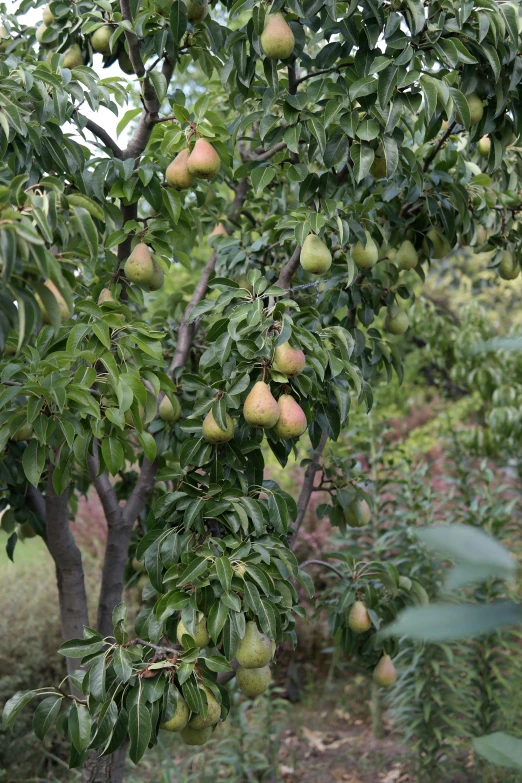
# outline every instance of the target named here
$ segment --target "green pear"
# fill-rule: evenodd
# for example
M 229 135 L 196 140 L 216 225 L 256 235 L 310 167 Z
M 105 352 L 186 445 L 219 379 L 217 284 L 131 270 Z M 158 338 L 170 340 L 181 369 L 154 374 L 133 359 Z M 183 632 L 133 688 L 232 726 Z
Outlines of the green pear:
M 370 629 L 371 625 L 371 620 L 364 602 L 357 600 L 352 605 L 348 618 L 348 626 L 353 633 L 358 634 L 363 633 Z
M 279 408 L 277 402 L 271 393 L 269 385 L 263 381 L 258 381 L 254 386 L 246 398 L 243 409 L 243 415 L 245 419 L 252 427 L 269 428 L 273 427 L 277 422 L 279 418 Z
M 187 11 L 187 20 L 192 23 L 201 21 L 208 15 L 208 0 L 185 0 Z
M 110 45 L 110 41 L 115 29 L 109 25 L 103 25 L 95 31 L 91 38 L 91 44 L 94 51 L 106 55 L 110 55 L 112 52 Z
M 153 259 L 153 272 L 151 277 L 148 283 L 148 287 L 150 291 L 155 291 L 159 290 L 163 287 L 164 283 L 164 274 L 163 270 L 157 262 Z
M 512 253 L 508 250 L 504 251 L 498 268 L 500 277 L 505 280 L 512 280 L 518 277 L 520 273 L 520 267 L 518 263 L 514 258 Z
M 483 103 L 479 96 L 475 93 L 470 93 L 472 94 L 466 96 L 466 101 L 467 101 L 470 113 L 471 124 L 474 125 L 480 122 L 483 116 L 484 112 L 484 108 Z
M 118 56 L 118 62 L 119 66 L 123 73 L 127 75 L 134 75 L 134 69 L 131 61 L 129 55 L 125 49 L 122 49 Z
M 272 657 L 272 647 L 271 640 L 265 635 L 259 631 L 257 624 L 253 621 L 249 621 L 246 625 L 245 634 L 239 643 L 236 653 L 236 658 L 240 666 L 246 669 L 256 669 L 264 667 L 269 663 Z
M 406 576 L 401 575 L 400 577 L 399 575 L 398 586 L 402 589 L 408 591 L 410 590 L 412 586 L 412 582 L 410 578 Z
M 58 305 L 62 323 L 68 320 L 72 314 L 64 298 L 52 280 L 46 280 L 44 284 L 54 296 Z M 40 297 L 35 293 L 35 298 L 39 304 L 42 314 L 42 319 L 45 324 L 51 324 L 51 320 Z
M 147 245 L 143 243 L 139 243 L 134 248 L 131 254 L 125 263 L 124 270 L 125 275 L 130 282 L 147 285 L 150 281 L 154 272 L 154 267 L 151 252 Z
M 44 24 L 44 25 L 49 26 L 54 22 L 55 18 L 49 7 L 49 4 L 42 9 L 42 20 Z
M 238 285 L 242 288 L 246 290 L 250 293 L 253 293 L 253 286 L 248 279 L 248 275 L 241 275 L 238 279 Z
M 386 654 L 382 656 L 374 670 L 373 675 L 373 679 L 375 683 L 381 686 L 386 687 L 393 685 L 397 678 L 397 672 L 390 656 Z
M 178 732 L 183 730 L 187 725 L 189 717 L 189 709 L 186 702 L 178 692 L 176 708 L 174 715 L 167 721 L 161 724 L 159 728 L 172 732 Z
M 48 29 L 48 25 L 42 24 L 37 28 L 35 37 L 38 43 L 43 47 L 48 47 L 52 46 L 54 42 L 43 42 L 42 39 L 45 33 Z
M 366 239 L 366 243 L 365 245 L 359 240 L 352 249 L 351 254 L 353 260 L 357 267 L 361 269 L 371 269 L 377 262 L 379 255 L 378 247 L 368 231 L 365 231 Z
M 196 620 L 194 628 L 194 634 L 191 634 L 180 619 L 178 623 L 176 633 L 178 642 L 181 644 L 182 637 L 185 634 L 192 636 L 197 647 L 201 648 L 205 647 L 209 644 L 210 640 L 207 630 L 207 626 L 206 617 L 202 616 L 199 620 Z
M 410 240 L 404 240 L 400 246 L 396 254 L 395 259 L 400 269 L 405 270 L 410 270 L 416 267 L 418 263 L 418 254 L 414 246 Z
M 483 135 L 477 144 L 477 150 L 480 156 L 486 159 L 489 155 L 491 147 L 491 140 L 487 135 Z
M 195 177 L 207 180 L 216 176 L 220 169 L 220 159 L 218 154 L 211 144 L 203 138 L 198 138 L 191 153 L 188 158 L 187 163 L 189 172 Z
M 23 539 L 29 539 L 36 538 L 37 534 L 30 522 L 26 521 L 19 526 L 19 532 Z
M 208 728 L 213 726 L 220 720 L 221 714 L 221 706 L 210 689 L 203 687 L 203 689 L 207 697 L 208 710 L 205 718 L 200 714 L 194 715 L 189 722 L 189 727 L 199 730 Z
M 376 179 L 381 179 L 386 178 L 387 174 L 387 169 L 386 160 L 382 157 L 378 157 L 376 156 L 373 161 L 370 168 L 370 174 Z
M 33 430 L 32 424 L 27 422 L 20 426 L 20 427 L 12 437 L 13 441 L 19 442 L 28 440 L 32 436 Z
M 187 725 L 180 733 L 185 744 L 192 746 L 200 746 L 206 744 L 212 735 L 213 728 L 211 727 L 199 730 Z
M 482 225 L 478 225 L 475 232 L 476 236 L 475 237 L 475 245 L 482 245 L 486 243 L 488 236 L 486 228 Z
M 409 326 L 409 318 L 407 312 L 399 305 L 394 304 L 388 307 L 387 313 L 384 324 L 386 330 L 393 335 L 401 335 L 405 333 Z
M 226 443 L 233 439 L 234 435 L 234 423 L 230 415 L 226 413 L 226 421 L 227 427 L 225 431 L 217 424 L 211 410 L 207 414 L 203 422 L 202 428 L 203 436 L 209 443 L 215 444 Z
M 279 411 L 279 418 L 273 430 L 277 437 L 284 439 L 290 439 L 299 437 L 304 434 L 308 425 L 305 413 L 300 406 L 291 395 L 284 394 L 279 397 L 278 403 Z
M 114 302 L 116 301 L 113 296 L 109 288 L 104 288 L 100 293 L 98 299 L 98 304 L 102 304 L 106 302 Z
M 450 244 L 445 236 L 439 233 L 436 229 L 432 227 L 427 231 L 426 236 L 431 242 L 433 249 L 431 252 L 430 248 L 426 240 L 423 244 L 423 249 L 426 255 L 434 259 L 440 259 L 446 257 L 449 253 L 451 249 Z
M 74 44 L 66 50 L 64 54 L 63 67 L 65 68 L 72 69 L 80 66 L 84 64 L 84 60 L 81 48 L 78 44 Z
M 326 245 L 320 237 L 314 234 L 309 234 L 304 240 L 300 255 L 300 261 L 301 265 L 305 270 L 314 274 L 323 274 L 330 269 L 332 262 L 332 256 L 330 251 Z
M 196 181 L 196 177 L 189 172 L 188 165 L 188 161 L 191 151 L 187 148 L 178 153 L 178 154 L 166 169 L 165 178 L 168 185 L 180 190 L 193 187 Z
M 344 509 L 344 517 L 346 524 L 352 527 L 363 527 L 369 524 L 371 517 L 371 511 L 367 501 L 364 499 L 353 501 L 348 507 Z
M 305 353 L 299 349 L 292 348 L 288 342 L 285 342 L 275 348 L 272 364 L 272 369 L 285 375 L 289 378 L 299 375 L 303 370 L 306 363 Z
M 5 52 L 9 44 L 10 37 L 4 25 L 0 25 L 0 52 Z
M 261 46 L 264 53 L 267 57 L 274 59 L 287 59 L 292 54 L 295 44 L 295 38 L 292 30 L 281 12 L 277 12 L 267 16 L 265 23 L 264 29 L 260 37 Z
M 165 421 L 174 423 L 178 421 L 181 415 L 181 407 L 177 397 L 170 398 L 165 395 L 161 400 L 158 407 L 158 413 L 160 418 Z
M 269 666 L 257 668 L 245 668 L 240 666 L 237 671 L 236 676 L 236 680 L 239 688 L 248 697 L 253 699 L 265 692 L 269 687 L 271 683 L 271 671 Z

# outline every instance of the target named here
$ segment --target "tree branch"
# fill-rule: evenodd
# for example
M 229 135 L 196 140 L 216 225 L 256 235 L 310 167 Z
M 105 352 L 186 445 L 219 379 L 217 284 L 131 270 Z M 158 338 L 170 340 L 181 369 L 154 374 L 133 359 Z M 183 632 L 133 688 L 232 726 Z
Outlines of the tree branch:
M 324 567 L 331 570 L 336 573 L 339 577 L 343 579 L 348 578 L 342 572 L 328 562 L 314 559 L 310 559 L 299 565 L 299 568 L 302 569 L 306 568 L 306 566 L 311 565 L 316 565 Z
M 435 146 L 432 151 L 427 157 L 424 163 L 423 170 L 425 173 L 428 169 L 430 164 L 436 156 L 443 145 L 448 138 L 451 134 L 457 122 L 455 121 L 449 125 L 447 129 L 443 135 L 439 140 Z
M 47 547 L 55 563 L 59 600 L 62 637 L 65 641 L 72 638 L 82 638 L 83 628 L 89 625 L 88 610 L 81 553 L 69 527 L 68 500 L 68 492 L 64 491 L 60 496 L 56 494 L 53 485 L 54 466 L 50 464 L 45 499 L 46 537 Z M 73 672 L 80 664 L 79 659 L 66 658 L 68 673 Z
M 84 127 L 88 130 L 102 142 L 104 146 L 111 150 L 116 158 L 123 159 L 123 152 L 116 142 L 113 139 L 105 130 L 91 119 L 88 119 Z M 76 116 L 82 116 L 78 112 Z
M 42 521 L 45 521 L 46 517 L 46 510 L 45 499 L 42 493 L 35 487 L 31 484 L 29 484 L 26 493 L 26 501 L 29 508 L 37 515 L 41 517 Z
M 139 477 L 130 496 L 127 501 L 123 509 L 123 518 L 124 522 L 132 527 L 136 519 L 152 494 L 155 483 L 155 474 L 159 464 L 155 461 L 151 463 L 148 459 L 144 458 Z
M 350 67 L 351 63 L 339 63 L 341 64 L 324 69 L 316 71 L 309 73 L 304 76 L 297 79 L 296 82 L 296 86 L 297 86 L 308 79 L 324 74 L 334 72 L 339 72 L 343 68 Z
M 269 159 L 275 155 L 280 151 L 284 150 L 287 146 L 286 142 L 283 141 L 278 143 L 272 148 L 258 154 L 250 156 L 251 160 L 259 162 L 265 161 Z
M 290 285 L 291 279 L 295 273 L 299 265 L 301 246 L 297 245 L 291 257 L 282 268 L 278 279 L 276 285 L 284 289 L 288 289 Z
M 302 488 L 297 503 L 297 515 L 291 536 L 291 548 L 294 549 L 299 531 L 303 522 L 313 489 L 315 477 L 321 455 L 325 447 L 327 440 L 327 434 L 323 432 L 316 450 L 312 454 L 311 460 L 306 469 Z

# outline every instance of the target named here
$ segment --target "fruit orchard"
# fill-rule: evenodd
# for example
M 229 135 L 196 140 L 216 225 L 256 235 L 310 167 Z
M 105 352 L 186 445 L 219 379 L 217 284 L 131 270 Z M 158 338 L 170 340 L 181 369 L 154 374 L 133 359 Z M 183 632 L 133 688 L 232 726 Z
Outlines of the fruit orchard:
M 16 693 L 4 709 L 8 726 L 30 701 L 35 707 L 34 731 L 41 739 L 56 721 L 70 742 L 69 767 L 82 769 L 83 781 L 119 782 L 127 753 L 137 764 L 162 731 L 178 731 L 188 744 L 204 744 L 229 711 L 228 681 L 235 677 L 244 695 L 254 698 L 269 688 L 278 644 L 297 645 L 298 585 L 313 595 L 312 580 L 293 552 L 326 448 L 346 431 L 352 406 L 370 410 L 375 386 L 403 376 L 403 346 L 411 337 L 409 309 L 429 270 L 461 244 L 490 251 L 490 264 L 504 280 L 518 277 L 520 252 L 521 22 L 518 4 L 497 2 L 337 2 L 333 0 L 209 3 L 205 0 L 22 1 L 14 14 L 2 4 L 0 71 L 0 500 L 9 556 L 16 559 L 18 539 L 41 535 L 55 563 L 68 679 L 62 687 Z M 394 684 L 398 637 L 376 633 L 405 607 L 426 601 L 423 585 L 377 560 L 371 574 L 354 567 L 333 631 L 344 655 L 357 656 L 381 687 Z M 89 617 L 81 553 L 69 526 L 81 497 L 93 487 L 101 500 L 108 528 L 97 616 Z M 349 459 L 329 474 L 331 500 L 325 512 L 340 531 L 370 524 L 373 503 L 364 478 Z M 283 469 L 299 444 L 308 449 L 301 493 L 295 498 L 263 473 L 269 450 Z M 166 278 L 180 270 L 197 271 L 197 282 L 187 297 L 182 291 L 168 313 L 154 305 Z M 130 572 L 147 575 L 135 628 L 130 627 L 122 594 Z M 119 117 L 118 136 L 110 133 L 96 114 L 107 110 Z

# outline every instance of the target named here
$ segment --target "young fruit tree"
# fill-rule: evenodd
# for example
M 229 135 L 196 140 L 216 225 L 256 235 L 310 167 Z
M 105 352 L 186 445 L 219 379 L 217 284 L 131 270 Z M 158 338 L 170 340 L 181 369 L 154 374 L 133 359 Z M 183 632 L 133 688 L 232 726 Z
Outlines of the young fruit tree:
M 41 535 L 55 564 L 68 677 L 63 683 L 14 695 L 3 712 L 6 725 L 36 696 L 35 733 L 42 739 L 54 722 L 70 741 L 70 767 L 81 768 L 84 782 L 119 783 L 127 754 L 137 764 L 162 730 L 179 731 L 187 744 L 204 744 L 230 709 L 226 682 L 234 677 L 245 695 L 254 697 L 269 688 L 276 645 L 297 642 L 298 582 L 312 593 L 312 581 L 292 552 L 320 470 L 332 500 L 323 507 L 339 530 L 371 524 L 371 499 L 351 461 L 331 456 L 327 442 L 338 440 L 346 427 L 352 402 L 371 408 L 373 385 L 401 375 L 401 341 L 408 340 L 409 309 L 430 265 L 449 255 L 457 242 L 487 249 L 502 278 L 519 275 L 519 140 L 522 134 L 519 4 L 498 2 L 277 0 L 273 3 L 194 0 L 54 0 L 44 8 L 38 0 L 22 0 L 13 14 L 1 3 L 0 106 L 0 507 L 11 559 L 19 538 Z M 397 641 L 375 635 L 404 605 L 426 600 L 422 587 L 385 563 L 341 569 L 319 563 L 340 576 L 345 612 L 336 610 L 333 631 L 345 655 L 360 655 L 379 685 L 394 683 Z M 108 528 L 97 616 L 89 617 L 80 550 L 69 527 L 80 500 L 93 486 L 102 504 Z M 298 446 L 305 470 L 302 489 L 295 499 L 263 473 L 269 449 L 283 468 Z M 122 592 L 127 580 L 146 572 L 143 601 L 133 630 L 128 626 Z M 172 291 L 181 267 L 196 280 L 189 297 L 159 293 L 166 278 Z M 121 114 L 117 137 L 96 113 Z

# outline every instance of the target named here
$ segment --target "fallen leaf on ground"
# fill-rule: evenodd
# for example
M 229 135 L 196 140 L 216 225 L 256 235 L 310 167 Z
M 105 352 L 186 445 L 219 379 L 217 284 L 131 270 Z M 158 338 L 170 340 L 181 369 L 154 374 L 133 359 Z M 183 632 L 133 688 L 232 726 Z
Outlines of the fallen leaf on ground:
M 326 750 L 323 740 L 322 736 L 319 732 L 314 732 L 303 725 L 302 730 L 303 736 L 311 747 L 321 753 L 322 753 Z

